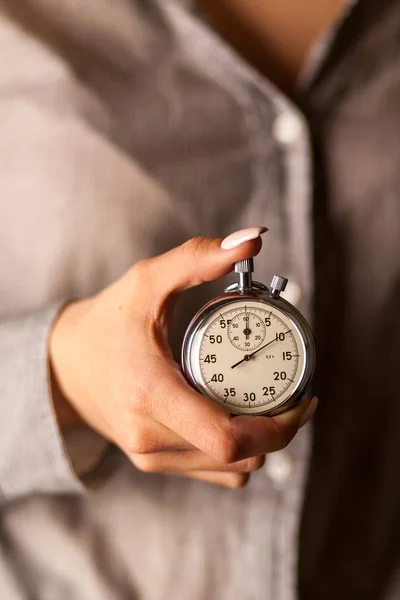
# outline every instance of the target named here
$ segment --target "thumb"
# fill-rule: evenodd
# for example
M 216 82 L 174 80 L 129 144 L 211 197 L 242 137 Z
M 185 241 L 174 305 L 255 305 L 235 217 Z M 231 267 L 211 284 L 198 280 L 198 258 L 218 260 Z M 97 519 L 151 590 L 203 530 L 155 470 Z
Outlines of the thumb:
M 187 289 L 218 278 L 230 272 L 235 262 L 257 255 L 262 247 L 261 234 L 266 232 L 268 228 L 259 226 L 241 230 L 234 233 L 223 240 L 219 238 L 201 237 L 194 238 L 164 254 L 146 261 L 153 284 L 153 289 L 161 291 L 161 296 L 167 297 L 172 294 L 181 292 Z

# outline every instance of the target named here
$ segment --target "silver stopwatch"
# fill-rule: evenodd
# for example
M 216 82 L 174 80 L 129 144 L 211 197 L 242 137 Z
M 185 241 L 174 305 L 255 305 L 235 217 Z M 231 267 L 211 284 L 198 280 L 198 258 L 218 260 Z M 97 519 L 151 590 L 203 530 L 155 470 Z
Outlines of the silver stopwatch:
M 315 346 L 309 325 L 299 311 L 281 296 L 288 280 L 275 274 L 269 287 L 252 280 L 254 265 L 253 258 L 237 262 L 234 269 L 239 276 L 239 281 L 229 286 L 222 295 L 212 300 L 197 313 L 187 328 L 182 349 L 182 363 L 184 374 L 191 385 L 201 393 L 224 407 L 232 414 L 259 415 L 271 415 L 286 411 L 301 399 L 311 380 L 314 371 L 316 359 Z

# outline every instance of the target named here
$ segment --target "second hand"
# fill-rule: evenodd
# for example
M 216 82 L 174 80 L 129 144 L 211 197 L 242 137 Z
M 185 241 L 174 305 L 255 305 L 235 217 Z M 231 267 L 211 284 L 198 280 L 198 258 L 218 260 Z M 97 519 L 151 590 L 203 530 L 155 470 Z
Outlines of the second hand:
M 259 348 L 252 353 L 247 355 L 242 359 L 231 367 L 233 369 L 242 363 L 246 361 L 248 361 L 256 354 L 271 344 L 277 341 L 283 341 L 276 338 L 264 345 Z M 284 332 L 284 336 L 285 335 L 291 332 L 293 330 L 289 330 Z

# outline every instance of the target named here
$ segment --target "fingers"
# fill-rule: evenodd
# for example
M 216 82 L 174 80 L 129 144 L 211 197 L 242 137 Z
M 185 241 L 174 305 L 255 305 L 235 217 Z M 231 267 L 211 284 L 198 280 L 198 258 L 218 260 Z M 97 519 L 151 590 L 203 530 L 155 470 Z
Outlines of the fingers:
M 304 399 L 293 409 L 276 417 L 255 416 L 239 416 L 232 418 L 224 409 L 198 393 L 187 384 L 181 374 L 177 372 L 169 374 L 169 379 L 163 381 L 163 400 L 152 404 L 150 409 L 153 413 L 151 416 L 197 448 L 220 463 L 228 464 L 254 456 L 258 456 L 284 448 L 291 440 L 299 428 L 301 419 L 310 404 L 310 400 Z
M 268 229 L 264 227 L 253 227 L 233 234 L 224 240 L 217 238 L 198 237 L 192 239 L 178 247 L 160 256 L 140 262 L 133 269 L 137 271 L 143 270 L 147 282 L 151 281 L 152 288 L 156 294 L 160 293 L 163 297 L 167 297 L 176 292 L 181 292 L 189 288 L 218 278 L 229 272 L 235 262 L 257 255 L 261 248 L 262 244 L 260 236 Z
M 142 416 L 139 420 L 136 416 L 134 426 L 128 425 L 129 432 L 124 431 L 118 433 L 116 441 L 121 449 L 132 459 L 136 455 L 143 455 L 160 454 L 164 452 L 174 453 L 195 450 L 195 447 L 176 433 L 160 423 L 151 418 Z
M 234 473 L 230 473 L 201 471 L 186 472 L 184 476 L 202 481 L 229 488 L 235 489 L 243 487 L 248 483 L 250 476 L 247 472 L 246 474 L 242 473 L 238 474 Z M 170 473 L 173 475 L 178 475 L 175 473 Z
M 242 473 L 249 473 L 259 469 L 265 464 L 265 456 L 259 456 L 250 458 L 227 465 L 219 462 L 213 459 L 202 452 L 197 450 L 188 450 L 190 451 L 166 452 L 161 452 L 150 454 L 134 455 L 131 458 L 136 467 L 145 472 L 152 473 L 184 473 L 194 471 L 204 471 Z
M 318 397 L 313 397 L 309 405 L 306 410 L 303 414 L 300 420 L 299 424 L 299 428 L 303 427 L 305 424 L 311 420 L 318 406 L 319 401 Z

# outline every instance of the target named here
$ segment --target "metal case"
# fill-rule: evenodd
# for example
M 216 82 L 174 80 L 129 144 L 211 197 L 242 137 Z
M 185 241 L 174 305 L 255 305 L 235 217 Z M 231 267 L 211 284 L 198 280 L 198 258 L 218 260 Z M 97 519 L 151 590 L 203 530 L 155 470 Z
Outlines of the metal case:
M 191 349 L 195 336 L 208 317 L 222 308 L 235 302 L 250 299 L 281 310 L 292 322 L 297 328 L 303 340 L 305 348 L 305 368 L 302 377 L 297 384 L 291 396 L 281 405 L 276 408 L 258 414 L 273 416 L 289 410 L 301 399 L 309 386 L 315 369 L 316 359 L 315 343 L 309 325 L 303 316 L 294 306 L 262 284 L 250 281 L 249 289 L 241 289 L 239 284 L 230 285 L 222 295 L 215 298 L 200 309 L 190 322 L 185 335 L 182 348 L 182 365 L 184 374 L 190 385 L 204 395 L 208 396 L 203 385 L 194 378 L 191 362 Z

